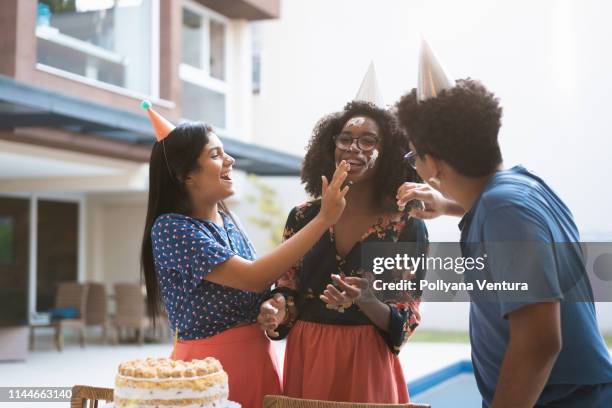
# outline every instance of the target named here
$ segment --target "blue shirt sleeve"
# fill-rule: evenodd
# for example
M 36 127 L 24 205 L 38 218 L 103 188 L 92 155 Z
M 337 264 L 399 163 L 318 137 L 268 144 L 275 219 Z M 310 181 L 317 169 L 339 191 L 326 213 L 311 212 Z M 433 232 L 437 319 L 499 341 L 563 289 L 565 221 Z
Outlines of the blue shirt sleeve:
M 210 232 L 198 225 L 187 217 L 171 214 L 173 215 L 162 215 L 156 221 L 151 232 L 154 260 L 159 266 L 177 271 L 183 276 L 183 283 L 197 286 L 218 265 L 224 262 L 236 254 L 213 236 Z
M 494 282 L 525 283 L 529 286 L 527 291 L 518 290 L 498 291 L 497 298 L 499 302 L 501 317 L 506 318 L 511 313 L 525 306 L 536 303 L 557 300 L 563 298 L 555 255 L 555 247 L 548 226 L 542 216 L 526 207 L 511 205 L 491 210 L 484 221 L 482 235 L 487 261 L 489 276 L 482 276 L 486 279 L 490 279 Z

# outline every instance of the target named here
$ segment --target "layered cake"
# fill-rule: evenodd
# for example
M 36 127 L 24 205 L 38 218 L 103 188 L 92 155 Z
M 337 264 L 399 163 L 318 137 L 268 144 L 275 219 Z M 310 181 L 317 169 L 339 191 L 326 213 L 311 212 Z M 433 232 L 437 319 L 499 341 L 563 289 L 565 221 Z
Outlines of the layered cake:
M 166 358 L 149 358 L 142 360 L 134 360 L 120 364 L 118 373 L 115 380 L 114 403 L 116 408 L 149 408 L 153 407 L 164 408 L 176 407 L 185 408 L 239 408 L 239 404 L 228 401 L 228 377 L 221 364 L 217 359 L 209 357 L 203 360 L 192 360 L 191 362 L 177 361 Z

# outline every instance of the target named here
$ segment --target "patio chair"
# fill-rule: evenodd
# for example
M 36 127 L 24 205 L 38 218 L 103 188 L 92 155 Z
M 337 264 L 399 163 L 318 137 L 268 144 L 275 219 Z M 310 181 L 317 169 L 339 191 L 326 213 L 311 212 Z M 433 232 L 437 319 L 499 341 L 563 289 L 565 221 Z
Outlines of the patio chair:
M 56 298 L 55 309 L 75 308 L 78 312 L 78 317 L 70 318 L 60 318 L 52 321 L 51 324 L 55 330 L 55 341 L 58 351 L 62 351 L 64 344 L 64 328 L 73 328 L 79 330 L 79 339 L 81 347 L 85 347 L 85 320 L 87 300 L 88 288 L 86 284 L 75 282 L 61 282 L 58 286 Z
M 72 389 L 72 394 L 70 406 L 72 408 L 97 408 L 100 401 L 113 402 L 113 389 L 95 387 L 80 385 L 75 385 Z
M 269 396 L 264 397 L 263 408 L 430 408 L 430 406 L 426 404 L 383 404 L 363 403 L 341 402 L 337 402 L 313 400 L 291 398 L 283 396 Z
M 107 293 L 105 285 L 101 283 L 92 282 L 88 283 L 89 288 L 88 290 L 85 323 L 87 327 L 98 326 L 102 328 L 102 339 L 103 343 L 106 343 L 108 339 L 108 328 L 107 297 Z
M 86 284 L 75 282 L 63 282 L 58 284 L 55 299 L 55 310 L 71 310 L 76 312 L 75 317 L 60 317 L 52 320 L 47 324 L 35 324 L 30 326 L 30 346 L 33 351 L 35 344 L 35 329 L 42 327 L 54 327 L 54 341 L 58 351 L 62 351 L 64 344 L 64 328 L 73 328 L 79 330 L 79 338 L 81 347 L 85 347 L 85 321 L 87 300 L 88 288 Z
M 141 285 L 136 283 L 119 283 L 114 285 L 114 293 L 116 308 L 115 315 L 113 320 L 114 332 L 114 342 L 117 343 L 120 332 L 124 329 L 131 329 L 136 330 L 139 344 L 144 344 L 144 332 L 149 327 L 150 321 L 146 312 L 145 296 L 142 289 Z

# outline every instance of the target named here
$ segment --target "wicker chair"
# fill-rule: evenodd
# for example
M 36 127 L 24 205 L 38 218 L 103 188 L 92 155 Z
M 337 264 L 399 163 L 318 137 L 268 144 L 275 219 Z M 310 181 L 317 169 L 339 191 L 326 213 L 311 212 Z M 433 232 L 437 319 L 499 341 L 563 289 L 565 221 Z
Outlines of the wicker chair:
M 384 404 L 362 403 L 340 402 L 322 401 L 291 398 L 283 396 L 264 396 L 264 408 L 430 408 L 430 406 L 425 404 Z
M 79 385 L 75 385 L 72 389 L 71 408 L 97 408 L 99 401 L 113 402 L 113 389 L 94 387 Z
M 147 315 L 146 310 L 145 297 L 141 285 L 136 283 L 119 283 L 114 285 L 114 292 L 116 308 L 115 315 L 113 320 L 114 332 L 114 342 L 117 342 L 121 330 L 126 329 L 132 329 L 137 331 L 138 341 L 140 344 L 144 344 L 144 338 L 145 330 L 150 326 L 150 320 Z
M 64 341 L 64 328 L 73 328 L 79 330 L 79 339 L 81 347 L 85 347 L 85 322 L 87 299 L 88 289 L 88 285 L 76 282 L 63 282 L 58 285 L 56 300 L 56 308 L 74 308 L 78 310 L 78 318 L 71 318 L 59 319 L 52 322 L 52 325 L 55 329 L 55 340 L 56 346 L 59 351 L 63 351 Z
M 108 328 L 107 299 L 107 292 L 104 284 L 91 282 L 92 283 L 88 283 L 89 289 L 88 288 L 87 303 L 85 321 L 86 326 L 98 326 L 102 328 L 102 340 L 104 344 L 108 339 Z

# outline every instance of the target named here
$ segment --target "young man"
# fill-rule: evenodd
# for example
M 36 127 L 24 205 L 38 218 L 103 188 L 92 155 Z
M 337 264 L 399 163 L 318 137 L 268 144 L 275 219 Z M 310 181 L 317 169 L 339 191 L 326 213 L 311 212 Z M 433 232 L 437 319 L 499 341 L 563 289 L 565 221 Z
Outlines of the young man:
M 396 107 L 401 125 L 408 132 L 412 154 L 408 159 L 429 186 L 407 183 L 398 190 L 398 206 L 416 198 L 425 202 L 426 210 L 413 210 L 413 215 L 420 218 L 432 218 L 442 214 L 462 215 L 460 225 L 463 257 L 488 256 L 486 270 L 480 272 L 480 277 L 499 282 L 520 280 L 530 286 L 530 294 L 515 297 L 510 293 L 495 293 L 495 302 L 480 302 L 473 297 L 470 309 L 470 335 L 475 376 L 483 399 L 483 407 L 612 407 L 612 366 L 609 354 L 597 325 L 592 293 L 579 246 L 579 234 L 570 211 L 546 183 L 521 166 L 504 169 L 497 139 L 503 113 L 497 98 L 480 83 L 469 79 L 455 82 L 448 79 L 426 43 L 422 49 L 418 89 L 402 97 Z M 479 275 L 472 273 L 465 276 L 467 281 L 478 279 Z

